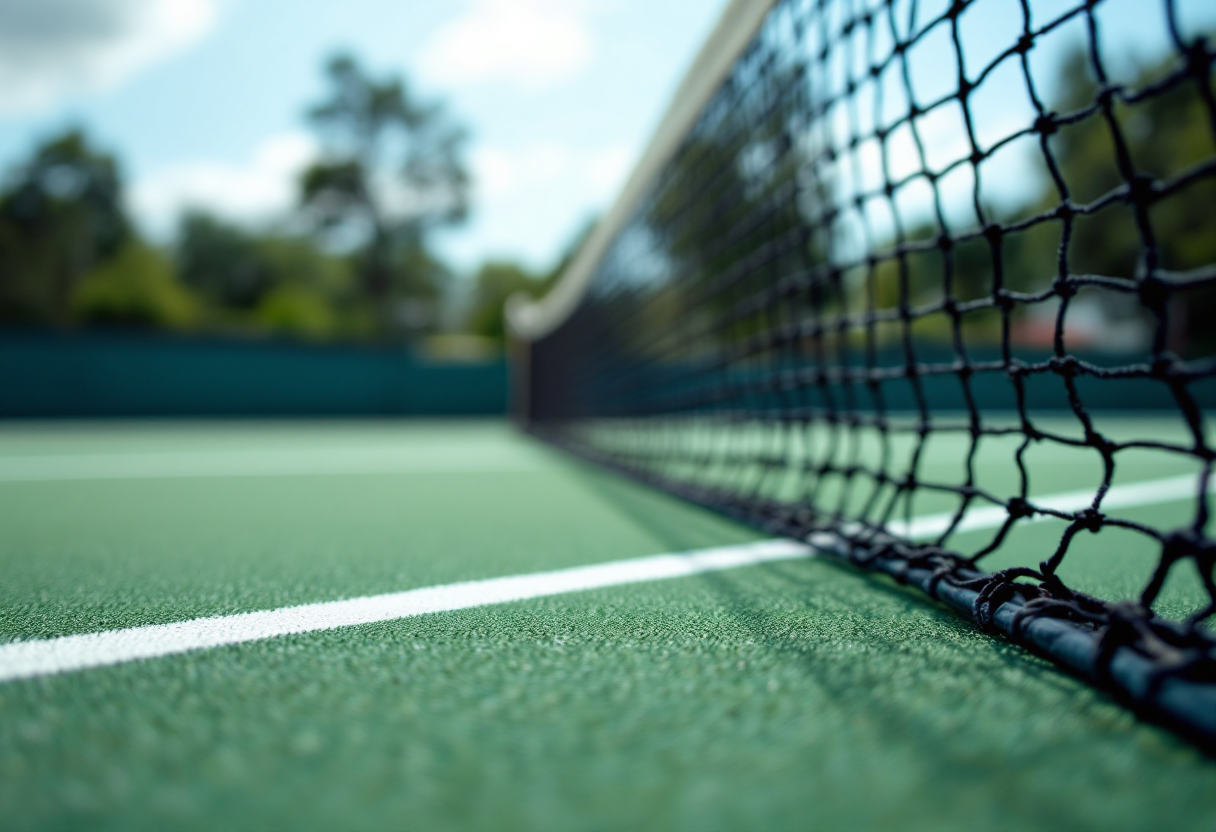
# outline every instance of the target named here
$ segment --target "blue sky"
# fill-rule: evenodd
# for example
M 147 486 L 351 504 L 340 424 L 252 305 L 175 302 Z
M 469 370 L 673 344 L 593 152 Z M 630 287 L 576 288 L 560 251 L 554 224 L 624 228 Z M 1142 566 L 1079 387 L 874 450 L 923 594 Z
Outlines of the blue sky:
M 468 270 L 487 257 L 516 258 L 538 268 L 548 267 L 588 219 L 609 204 L 660 117 L 677 83 L 727 2 L 721 0 L 0 0 L 0 169 L 22 157 L 41 137 L 79 123 L 123 159 L 132 211 L 152 239 L 169 240 L 180 208 L 196 204 L 238 220 L 264 223 L 287 213 L 294 198 L 294 176 L 316 150 L 301 115 L 323 92 L 321 63 L 337 49 L 350 49 L 375 73 L 403 72 L 421 96 L 441 100 L 470 131 L 469 158 L 477 186 L 471 222 L 439 239 L 441 251 L 458 269 Z M 1160 56 L 1169 44 L 1160 2 L 1106 0 L 1098 7 L 1104 50 L 1120 73 Z M 986 143 L 1021 128 L 1032 116 L 1015 61 L 1006 61 L 971 101 Z M 961 17 L 971 74 L 1005 48 L 1021 25 L 1021 0 L 982 0 Z M 950 91 L 957 73 L 946 26 L 912 50 L 914 80 L 921 102 Z M 1031 169 L 1035 148 L 1027 144 L 988 161 L 985 199 L 1018 201 L 1039 182 Z M 961 122 L 944 108 L 920 123 L 930 168 L 967 154 Z M 1062 57 L 1085 38 L 1079 18 L 1038 44 L 1032 56 L 1036 76 L 1050 80 Z M 1216 29 L 1216 1 L 1176 0 L 1184 28 L 1192 32 Z M 949 211 L 968 215 L 973 183 L 965 166 L 941 182 Z M 896 177 L 921 165 L 906 129 L 890 138 L 886 151 Z M 1031 0 L 1038 26 L 1076 5 L 1076 0 Z M 881 172 L 876 142 L 858 150 L 863 187 Z M 899 197 L 913 214 L 928 211 L 926 188 L 906 188 Z M 933 20 L 949 0 L 919 0 L 919 20 Z M 907 106 L 897 93 L 887 104 Z
M 120 154 L 127 180 L 131 207 L 148 235 L 167 240 L 182 205 L 201 204 L 240 220 L 263 221 L 286 212 L 293 196 L 293 176 L 315 149 L 300 115 L 322 92 L 321 64 L 336 48 L 351 49 L 374 73 L 401 72 L 424 98 L 441 99 L 470 132 L 469 157 L 477 184 L 473 218 L 463 229 L 444 234 L 440 248 L 460 268 L 470 268 L 485 257 L 512 257 L 546 267 L 593 214 L 607 206 L 652 131 L 681 75 L 719 15 L 725 0 L 265 0 L 0 0 L 0 166 L 6 167 L 50 133 L 71 124 L 84 124 L 102 145 Z

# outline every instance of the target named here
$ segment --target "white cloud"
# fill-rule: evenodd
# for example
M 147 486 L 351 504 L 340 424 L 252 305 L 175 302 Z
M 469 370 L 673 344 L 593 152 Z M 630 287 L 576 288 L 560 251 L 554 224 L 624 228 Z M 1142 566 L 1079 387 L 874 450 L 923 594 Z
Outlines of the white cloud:
M 0 112 L 30 111 L 52 106 L 63 97 L 112 88 L 141 70 L 192 45 L 209 32 L 216 17 L 215 0 L 0 0 Z
M 564 234 L 563 221 L 580 222 L 594 211 L 605 210 L 620 189 L 634 154 L 624 144 L 585 148 L 551 140 L 517 147 L 477 146 L 471 149 L 470 162 L 475 187 L 474 222 L 499 249 L 511 249 L 499 241 L 519 241 L 519 224 L 527 226 L 540 222 L 541 215 Z M 292 131 L 264 139 L 243 162 L 195 161 L 166 166 L 136 179 L 129 192 L 130 206 L 144 230 L 158 240 L 169 239 L 184 208 L 201 208 L 233 221 L 258 224 L 285 218 L 297 200 L 297 178 L 300 170 L 320 153 L 315 141 L 306 133 Z M 563 243 L 563 239 L 548 240 L 529 256 L 544 259 L 542 249 Z
M 476 147 L 471 154 L 471 164 L 475 186 L 479 199 L 490 202 L 508 199 L 526 188 L 561 177 L 574 167 L 573 152 L 563 144 L 544 142 L 513 151 L 496 147 Z
M 587 174 L 591 195 L 595 199 L 605 202 L 605 208 L 623 187 L 634 160 L 635 154 L 623 145 L 616 145 L 597 151 L 588 159 Z
M 488 257 L 516 259 L 538 269 L 547 269 L 589 219 L 607 209 L 619 191 L 636 153 L 629 145 L 616 143 L 592 148 L 550 139 L 520 146 L 478 146 L 471 149 L 470 160 L 476 190 L 471 224 L 457 233 L 441 235 L 437 241 L 444 256 L 458 268 L 470 271 Z
M 182 210 L 186 208 L 201 208 L 235 221 L 256 223 L 272 219 L 287 212 L 295 202 L 297 177 L 301 169 L 318 154 L 313 138 L 303 133 L 286 133 L 265 139 L 255 149 L 248 161 L 238 164 L 209 161 L 188 162 L 164 168 L 136 182 L 131 190 L 131 207 L 145 229 L 155 237 L 165 238 L 172 231 Z
M 526 192 L 561 184 L 570 192 L 579 194 L 589 203 L 610 201 L 622 185 L 633 154 L 623 144 L 599 148 L 576 148 L 559 142 L 545 141 L 521 148 L 475 147 L 471 154 L 471 167 L 479 203 L 501 203 L 510 202 Z
M 594 44 L 584 14 L 587 6 L 577 0 L 473 0 L 471 7 L 464 13 L 438 29 L 423 47 L 418 68 L 428 82 L 445 87 L 467 86 L 487 82 L 505 82 L 527 92 L 543 91 L 560 85 L 576 76 L 589 64 L 594 52 Z

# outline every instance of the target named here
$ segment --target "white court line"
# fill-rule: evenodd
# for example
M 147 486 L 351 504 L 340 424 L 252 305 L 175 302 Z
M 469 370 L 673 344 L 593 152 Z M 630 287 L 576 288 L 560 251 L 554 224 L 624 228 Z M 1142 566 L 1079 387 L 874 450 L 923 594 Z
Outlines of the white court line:
M 1108 491 L 1101 504 L 1102 511 L 1185 500 L 1197 494 L 1197 476 L 1186 475 L 1144 482 L 1114 486 Z M 888 524 L 887 528 L 895 535 L 914 540 L 926 540 L 936 538 L 948 529 L 956 512 L 943 512 Z M 1096 491 L 1093 489 L 1055 494 L 1030 500 L 1036 507 L 1064 512 L 1076 512 L 1092 506 Z M 1004 523 L 1008 515 L 1003 506 L 985 506 L 968 509 L 954 532 L 961 533 L 998 527 Z M 1032 517 L 1023 519 L 1022 523 L 1058 519 L 1049 514 L 1037 514 Z M 1209 491 L 1216 491 L 1216 477 L 1210 481 Z
M 0 645 L 0 682 L 132 661 L 298 633 L 395 620 L 401 618 L 632 583 L 678 577 L 789 558 L 805 557 L 813 553 L 810 547 L 792 540 L 771 540 L 751 544 L 653 556 L 545 572 L 472 581 L 338 601 L 318 603 L 225 616 Z
M 652 556 L 544 572 L 464 582 L 379 595 L 208 618 L 0 645 L 0 682 L 92 668 L 299 633 L 394 620 L 407 617 L 647 581 L 675 578 L 779 560 L 807 557 L 815 553 L 813 547 L 791 540 L 771 540 L 747 544 Z M 1183 499 L 1195 494 L 1196 477 L 1176 477 L 1112 488 L 1102 504 L 1107 508 L 1151 505 Z M 1093 492 L 1070 492 L 1038 498 L 1035 503 L 1065 510 L 1081 509 L 1091 503 Z M 984 508 L 968 513 L 959 527 L 968 530 L 997 527 L 1004 522 L 1005 513 Z M 943 514 L 916 519 L 905 531 L 915 538 L 940 533 Z
M 539 463 L 522 453 L 503 453 L 501 449 L 488 448 L 483 451 L 473 446 L 459 449 L 454 455 L 451 448 L 384 448 L 247 450 L 11 456 L 0 457 L 0 482 L 17 482 L 182 478 L 301 476 L 392 473 L 499 472 L 519 472 L 539 470 Z

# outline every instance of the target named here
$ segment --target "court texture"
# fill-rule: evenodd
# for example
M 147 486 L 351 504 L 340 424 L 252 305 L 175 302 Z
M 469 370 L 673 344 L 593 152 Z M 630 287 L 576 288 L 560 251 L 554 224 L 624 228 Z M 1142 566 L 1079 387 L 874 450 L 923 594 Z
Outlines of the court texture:
M 1216 822 L 1216 762 L 1171 732 L 1139 721 L 1107 696 L 892 580 L 851 569 L 792 542 L 778 541 L 543 446 L 500 422 L 8 423 L 0 433 L 0 828 L 27 829 L 992 829 L 1211 830 Z M 1160 527 L 1184 518 L 1195 472 L 1148 454 L 1123 459 L 1107 506 Z M 1115 599 L 1135 592 L 1149 556 L 1105 533 L 1078 540 L 1069 578 L 1080 587 Z M 1092 462 L 1057 452 L 1036 461 L 1036 498 L 1092 487 Z M 1005 544 L 1012 559 L 1052 549 L 1063 524 L 1047 520 L 1020 526 Z M 1201 590 L 1178 582 L 1160 599 L 1167 612 L 1193 608 Z M 1171 430 L 1151 420 L 1109 416 L 1103 427 L 1114 434 Z M 925 468 L 945 475 L 961 463 L 947 443 L 931 447 Z

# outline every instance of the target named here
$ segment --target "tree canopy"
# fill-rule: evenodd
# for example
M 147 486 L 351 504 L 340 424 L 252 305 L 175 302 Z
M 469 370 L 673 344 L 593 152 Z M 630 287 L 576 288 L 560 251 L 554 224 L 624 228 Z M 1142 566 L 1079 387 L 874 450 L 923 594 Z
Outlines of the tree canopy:
M 423 324 L 419 305 L 432 303 L 445 276 L 428 250 L 432 230 L 464 220 L 468 212 L 469 180 L 463 159 L 464 131 L 448 117 L 441 105 L 418 100 L 400 77 L 373 78 L 350 55 L 337 55 L 326 65 L 327 95 L 308 112 L 308 119 L 322 142 L 323 156 L 303 172 L 300 179 L 300 203 L 313 224 L 333 246 L 354 252 L 363 289 L 388 313 L 385 322 L 390 329 L 411 329 Z
M 28 159 L 12 167 L 0 190 L 0 322 L 67 324 L 72 318 L 72 293 L 83 276 L 123 248 L 133 233 L 123 206 L 123 186 L 116 157 L 95 147 L 81 129 L 73 128 L 51 138 L 35 149 Z

